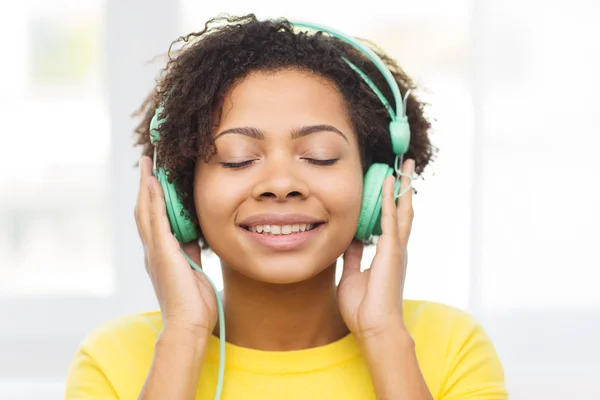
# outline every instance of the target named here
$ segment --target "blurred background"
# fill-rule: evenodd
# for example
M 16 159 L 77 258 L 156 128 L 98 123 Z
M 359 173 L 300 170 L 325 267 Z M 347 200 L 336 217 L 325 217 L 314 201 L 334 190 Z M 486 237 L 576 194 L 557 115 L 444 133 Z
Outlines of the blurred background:
M 600 189 L 598 184 L 600 132 L 591 121 L 599 113 L 600 65 L 600 3 L 592 0 L 393 0 L 374 0 L 353 6 L 310 0 L 301 2 L 224 0 L 217 2 L 150 0 L 0 0 L 1 83 L 0 210 L 0 399 L 60 399 L 70 361 L 80 341 L 88 332 L 109 319 L 158 307 L 146 272 L 133 216 L 139 173 L 133 166 L 139 157 L 131 136 L 135 122 L 130 116 L 152 88 L 171 41 L 188 32 L 201 30 L 206 20 L 222 12 L 237 14 L 255 13 L 259 18 L 282 16 L 323 23 L 376 42 L 391 55 L 425 88 L 422 94 L 431 105 L 429 112 L 436 120 L 433 140 L 441 152 L 418 186 L 405 296 L 448 303 L 474 314 L 488 331 L 504 363 L 511 399 L 557 399 L 600 398 L 600 251 Z M 208 270 L 220 287 L 217 258 L 204 260 Z M 373 249 L 366 252 L 364 263 L 368 266 Z

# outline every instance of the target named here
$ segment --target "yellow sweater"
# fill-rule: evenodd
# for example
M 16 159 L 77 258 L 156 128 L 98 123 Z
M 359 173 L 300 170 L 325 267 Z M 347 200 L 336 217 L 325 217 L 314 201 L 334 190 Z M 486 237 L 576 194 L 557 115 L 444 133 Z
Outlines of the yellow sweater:
M 259 351 L 226 344 L 226 365 L 222 400 L 336 400 L 369 400 L 375 397 L 367 365 L 353 336 L 349 335 L 336 342 L 317 348 L 285 352 Z M 432 302 L 404 300 L 404 310 L 406 324 L 415 342 L 419 365 L 430 390 L 436 400 L 503 400 L 507 398 L 502 367 L 491 341 L 477 322 L 467 314 L 455 308 Z M 137 399 L 150 368 L 156 339 L 162 327 L 162 320 L 159 311 L 120 318 L 110 322 L 90 334 L 83 342 L 75 357 L 67 379 L 66 399 Z M 199 382 L 196 399 L 212 400 L 216 391 L 219 354 L 219 339 L 214 337 L 210 340 L 205 364 Z

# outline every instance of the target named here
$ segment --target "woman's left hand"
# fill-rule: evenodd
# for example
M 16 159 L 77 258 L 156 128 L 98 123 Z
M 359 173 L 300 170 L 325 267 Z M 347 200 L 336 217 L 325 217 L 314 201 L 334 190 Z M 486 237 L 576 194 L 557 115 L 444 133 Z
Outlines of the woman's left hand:
M 403 310 L 403 292 L 407 261 L 407 245 L 411 230 L 414 213 L 412 203 L 412 188 L 400 197 L 396 206 L 394 199 L 394 190 L 395 176 L 385 179 L 383 190 L 381 227 L 382 233 L 377 243 L 376 253 L 369 269 L 361 272 L 360 267 L 363 248 L 363 243 L 354 239 L 345 252 L 343 257 L 344 263 L 342 276 L 338 286 L 338 303 L 344 321 L 348 327 L 357 337 L 359 341 L 395 329 L 404 329 Z M 408 159 L 401 168 L 403 173 L 413 177 L 414 160 Z M 401 192 L 409 186 L 411 179 L 401 176 Z

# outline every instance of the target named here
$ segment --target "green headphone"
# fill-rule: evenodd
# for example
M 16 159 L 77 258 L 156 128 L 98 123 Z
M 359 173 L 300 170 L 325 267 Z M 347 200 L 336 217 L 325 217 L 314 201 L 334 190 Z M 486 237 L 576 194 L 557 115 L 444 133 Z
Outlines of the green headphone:
M 381 235 L 381 212 L 383 183 L 386 177 L 396 172 L 395 198 L 402 196 L 410 187 L 399 193 L 400 185 L 399 176 L 404 175 L 400 171 L 404 154 L 409 150 L 410 134 L 410 129 L 406 115 L 406 101 L 409 91 L 402 100 L 398 85 L 393 76 L 382 60 L 367 46 L 353 38 L 334 29 L 316 24 L 292 21 L 294 26 L 326 32 L 346 42 L 359 50 L 369 58 L 384 76 L 391 89 L 395 100 L 396 108 L 395 112 L 385 97 L 366 74 L 344 57 L 343 59 L 370 87 L 386 108 L 391 118 L 389 129 L 394 153 L 396 157 L 394 169 L 383 163 L 376 163 L 370 166 L 365 176 L 362 204 L 355 238 L 362 241 L 369 239 L 373 235 Z M 190 242 L 198 238 L 194 224 L 183 216 L 184 207 L 180 201 L 174 184 L 167 181 L 168 172 L 161 168 L 156 170 L 156 148 L 155 146 L 154 163 L 154 174 L 161 184 L 165 199 L 167 214 L 172 231 L 178 241 L 184 243 Z M 156 110 L 150 124 L 151 142 L 154 146 L 160 137 L 159 126 L 164 120 L 158 117 L 163 111 L 163 105 L 159 105 Z

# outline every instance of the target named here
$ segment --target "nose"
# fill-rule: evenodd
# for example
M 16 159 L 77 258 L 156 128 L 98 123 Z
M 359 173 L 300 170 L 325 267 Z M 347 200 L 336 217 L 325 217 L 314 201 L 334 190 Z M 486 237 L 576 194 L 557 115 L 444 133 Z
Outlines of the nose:
M 308 185 L 304 179 L 298 175 L 298 170 L 292 166 L 288 166 L 280 164 L 276 165 L 272 165 L 265 168 L 265 173 L 261 175 L 259 183 L 255 185 L 253 192 L 253 197 L 257 200 L 262 201 L 270 199 L 279 202 L 287 201 L 294 198 L 303 199 L 307 198 L 310 194 Z

